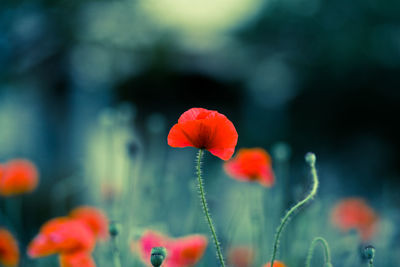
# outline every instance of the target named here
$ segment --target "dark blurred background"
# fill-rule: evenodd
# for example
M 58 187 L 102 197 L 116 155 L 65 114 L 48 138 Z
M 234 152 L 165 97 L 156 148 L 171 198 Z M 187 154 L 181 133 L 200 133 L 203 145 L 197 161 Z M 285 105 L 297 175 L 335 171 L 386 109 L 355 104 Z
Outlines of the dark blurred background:
M 303 155 L 309 150 L 318 154 L 322 179 L 335 181 L 335 186 L 322 185 L 322 192 L 344 195 L 361 195 L 380 201 L 386 195 L 397 209 L 400 197 L 395 194 L 400 185 L 400 131 L 398 126 L 400 110 L 400 0 L 229 0 L 192 2 L 186 0 L 106 1 L 84 0 L 76 1 L 56 0 L 26 1 L 2 0 L 0 4 L 0 161 L 16 157 L 28 157 L 39 165 L 42 180 L 40 192 L 49 192 L 54 185 L 72 175 L 82 164 L 91 130 L 104 110 L 130 104 L 136 114 L 133 122 L 143 141 L 143 151 L 149 144 L 146 124 L 151 117 L 169 129 L 183 111 L 195 106 L 218 110 L 233 121 L 239 133 L 238 147 L 260 146 L 271 150 L 277 142 L 285 142 L 292 150 L 293 176 L 303 163 Z M 24 205 L 33 205 L 46 202 L 45 195 Z M 167 147 L 166 138 L 161 144 Z

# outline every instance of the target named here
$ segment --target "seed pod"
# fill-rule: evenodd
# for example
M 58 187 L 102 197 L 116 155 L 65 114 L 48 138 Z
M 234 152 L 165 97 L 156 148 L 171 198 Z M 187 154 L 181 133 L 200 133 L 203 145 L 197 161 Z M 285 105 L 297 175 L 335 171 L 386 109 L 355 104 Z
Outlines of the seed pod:
M 151 259 L 151 264 L 155 267 L 160 267 L 165 259 L 166 257 L 166 249 L 163 247 L 153 247 L 151 251 L 151 256 L 150 261 Z

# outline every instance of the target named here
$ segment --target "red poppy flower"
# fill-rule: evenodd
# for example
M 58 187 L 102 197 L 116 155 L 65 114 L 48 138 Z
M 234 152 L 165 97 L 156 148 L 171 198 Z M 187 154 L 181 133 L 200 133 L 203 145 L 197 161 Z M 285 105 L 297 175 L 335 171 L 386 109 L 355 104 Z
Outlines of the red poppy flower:
M 208 242 L 206 237 L 202 235 L 191 235 L 186 237 L 180 238 L 173 240 L 170 250 L 170 256 L 168 260 L 169 266 L 173 267 L 177 267 L 194 266 L 202 257 L 204 253 L 207 246 Z
M 78 251 L 80 252 L 70 253 L 61 253 L 59 257 L 60 267 L 96 267 L 96 265 L 93 259 L 90 254 L 84 251 Z
M 95 238 L 91 230 L 85 224 L 78 220 L 72 219 L 65 217 L 59 217 L 51 220 L 42 226 L 39 233 L 31 242 L 28 247 L 28 255 L 33 258 L 47 256 L 56 253 L 68 253 L 78 251 L 91 251 L 95 245 Z
M 202 108 L 192 108 L 182 114 L 177 122 L 171 129 L 168 136 L 168 144 L 172 147 L 194 147 L 207 150 L 214 155 L 224 160 L 230 159 L 234 152 L 235 147 L 237 143 L 238 135 L 234 126 L 231 121 L 227 119 L 227 117 L 215 111 L 209 110 Z
M 206 237 L 202 235 L 191 235 L 181 238 L 173 239 L 154 231 L 146 231 L 137 244 L 137 248 L 142 261 L 146 264 L 150 266 L 151 249 L 154 247 L 165 247 L 167 251 L 167 256 L 163 264 L 163 267 L 186 267 L 195 265 L 202 257 L 205 251 L 208 242 Z
M 226 163 L 225 162 L 224 168 L 227 173 L 234 178 L 238 180 L 245 181 L 254 181 L 258 182 L 262 185 L 268 187 L 272 186 L 274 182 L 274 174 L 272 168 L 270 155 L 262 148 L 253 148 L 251 149 L 240 149 L 239 151 L 233 159 Z
M 0 264 L 1 264 L 7 267 L 13 267 L 18 265 L 19 259 L 19 251 L 17 243 L 12 234 L 7 230 L 3 228 L 0 228 Z
M 70 212 L 69 216 L 72 218 L 79 220 L 86 224 L 92 231 L 95 236 L 99 238 L 104 239 L 108 236 L 108 220 L 105 214 L 100 210 L 93 207 L 87 206 L 82 206 L 77 208 L 76 208 Z
M 342 200 L 336 204 L 332 211 L 331 215 L 332 223 L 340 229 L 344 231 L 347 231 L 351 229 L 355 229 L 359 234 L 362 240 L 368 240 L 372 237 L 375 232 L 376 225 L 378 218 L 373 209 L 367 205 L 364 199 L 360 198 L 348 198 Z
M 229 250 L 228 257 L 228 263 L 234 267 L 249 267 L 253 265 L 254 256 L 254 252 L 252 248 L 247 246 L 240 246 L 238 247 L 234 247 Z
M 279 261 L 274 261 L 273 267 L 286 267 L 286 266 L 283 262 Z M 268 263 L 263 266 L 265 267 L 271 267 L 271 263 L 269 261 Z
M 21 159 L 17 159 L 8 162 L 0 167 L 0 195 L 5 196 L 9 196 L 21 194 L 31 192 L 37 187 L 38 181 L 38 173 L 37 169 L 34 164 L 29 161 Z

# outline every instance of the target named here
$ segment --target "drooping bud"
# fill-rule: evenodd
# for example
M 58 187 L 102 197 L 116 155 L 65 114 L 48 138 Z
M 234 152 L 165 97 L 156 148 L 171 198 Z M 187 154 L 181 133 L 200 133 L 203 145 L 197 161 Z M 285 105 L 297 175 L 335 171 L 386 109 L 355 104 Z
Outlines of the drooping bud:
M 166 257 L 166 249 L 163 247 L 153 247 L 151 251 L 151 256 L 150 261 L 151 259 L 151 264 L 155 267 L 160 267 L 165 259 Z

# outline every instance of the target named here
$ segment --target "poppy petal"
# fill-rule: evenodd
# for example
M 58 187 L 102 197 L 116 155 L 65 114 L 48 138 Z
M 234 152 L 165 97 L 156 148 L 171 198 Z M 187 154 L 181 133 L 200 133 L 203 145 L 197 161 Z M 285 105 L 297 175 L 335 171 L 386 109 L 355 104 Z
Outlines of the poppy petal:
M 28 247 L 28 255 L 33 258 L 47 256 L 51 254 L 57 253 L 70 252 L 80 250 L 91 251 L 95 245 L 95 239 L 94 235 L 88 226 L 81 221 L 64 217 L 60 217 L 51 220 L 42 227 L 39 234 L 32 240 Z
M 275 180 L 273 171 L 271 163 L 271 159 L 268 153 L 264 149 L 260 148 L 252 148 L 248 149 L 242 148 L 233 159 L 228 162 L 224 164 L 224 168 L 227 174 L 231 177 L 241 181 L 246 181 L 250 182 L 255 181 L 259 182 L 263 186 L 269 187 L 273 185 Z
M 1 264 L 7 267 L 14 267 L 18 265 L 19 259 L 19 250 L 17 242 L 11 233 L 7 230 L 3 228 L 0 228 L 0 266 Z
M 202 108 L 192 108 L 182 114 L 178 120 L 178 123 L 183 123 L 189 121 L 197 120 L 201 119 L 205 119 L 211 115 L 211 116 L 218 112 L 214 111 L 213 111 Z
M 87 252 L 83 252 L 79 251 L 80 252 L 70 253 L 64 253 L 60 254 L 59 260 L 60 264 L 60 267 L 96 267 L 96 265 L 92 257 Z
M 273 267 L 286 267 L 286 266 L 283 262 L 279 261 L 274 261 Z M 263 266 L 265 267 L 271 267 L 271 263 L 269 262 L 265 265 Z
M 189 134 L 193 132 L 193 129 L 191 132 L 190 129 L 183 129 L 183 126 L 180 124 L 175 124 L 171 129 L 168 135 L 168 145 L 172 147 L 181 147 L 179 148 L 191 146 L 196 147 L 196 146 L 193 142 L 193 141 L 195 137 L 191 137 Z M 186 124 L 186 128 L 188 128 L 192 125 L 187 126 Z M 194 128 L 194 125 L 191 126 Z
M 171 246 L 170 252 L 170 256 L 168 260 L 169 266 L 185 267 L 186 266 L 194 266 L 202 257 L 206 249 L 208 242 L 207 238 L 202 235 L 191 235 L 181 238 L 175 239 Z
M 81 221 L 87 225 L 92 231 L 95 236 L 101 239 L 105 239 L 108 235 L 108 220 L 104 212 L 99 209 L 93 207 L 87 206 L 81 206 L 76 208 L 70 212 L 70 217 Z

